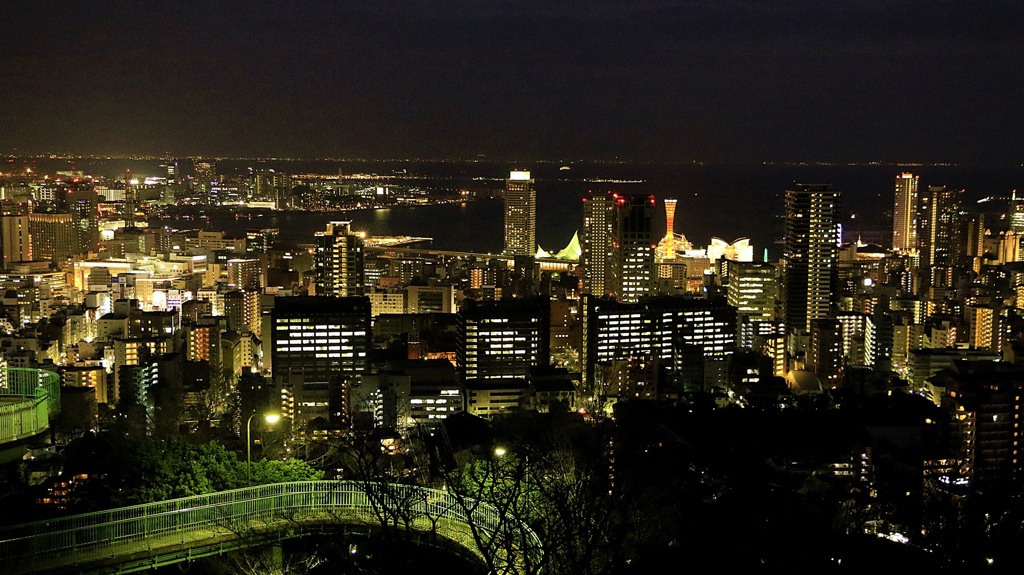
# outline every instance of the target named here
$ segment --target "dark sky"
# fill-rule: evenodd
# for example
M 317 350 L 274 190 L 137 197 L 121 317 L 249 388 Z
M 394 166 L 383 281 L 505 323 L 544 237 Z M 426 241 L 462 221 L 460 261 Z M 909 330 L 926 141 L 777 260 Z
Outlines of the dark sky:
M 1018 164 L 1024 161 L 1024 1 L 833 1 L 538 1 L 444 0 L 398 1 L 94 2 L 4 0 L 0 8 L 0 153 L 142 154 L 401 158 L 606 159 L 747 162 L 772 161 L 836 161 L 949 162 Z

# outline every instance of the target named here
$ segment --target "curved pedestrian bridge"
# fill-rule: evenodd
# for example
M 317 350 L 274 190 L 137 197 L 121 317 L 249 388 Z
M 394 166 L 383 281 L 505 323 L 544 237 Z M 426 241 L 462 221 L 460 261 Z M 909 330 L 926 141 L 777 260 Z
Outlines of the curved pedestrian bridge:
M 56 373 L 39 369 L 0 367 L 0 445 L 28 438 L 40 434 L 49 428 L 49 417 L 60 410 L 60 377 Z
M 540 544 L 535 534 L 516 520 L 501 516 L 493 506 L 439 490 L 405 485 L 351 481 L 312 481 L 265 485 L 0 528 L 0 553 L 6 575 L 76 573 L 127 573 L 201 558 L 250 546 L 260 546 L 330 524 L 406 529 L 420 541 L 457 546 L 508 573 L 535 571 L 540 559 Z

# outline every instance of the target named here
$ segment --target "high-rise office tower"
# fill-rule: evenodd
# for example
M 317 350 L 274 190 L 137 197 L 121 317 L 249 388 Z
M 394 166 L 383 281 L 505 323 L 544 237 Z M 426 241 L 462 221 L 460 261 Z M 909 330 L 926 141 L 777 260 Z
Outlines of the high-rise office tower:
M 276 297 L 270 314 L 272 366 L 275 376 L 290 371 L 303 371 L 306 381 L 328 381 L 338 371 L 350 374 L 362 373 L 368 364 L 368 354 L 370 347 L 370 302 L 366 297 L 343 298 L 300 296 L 296 297 Z
M 785 247 L 784 256 L 785 324 L 787 329 L 808 332 L 812 320 L 827 317 L 830 309 L 834 279 L 837 268 L 838 244 L 840 240 L 839 215 L 841 194 L 828 184 L 795 184 L 785 192 Z
M 921 252 L 922 264 L 931 266 L 938 265 L 950 265 L 954 250 L 954 240 L 959 224 L 957 220 L 961 205 L 961 197 L 963 190 L 950 189 L 945 186 L 928 186 L 927 193 L 922 196 L 919 238 Z
M 531 256 L 535 255 L 537 247 L 536 240 L 536 192 L 534 188 L 534 182 L 528 171 L 512 171 L 506 182 L 506 190 L 504 204 L 505 211 L 504 216 L 505 247 L 503 254 L 508 255 L 522 255 Z
M 172 185 L 179 183 L 181 174 L 180 173 L 178 161 L 170 158 L 165 164 L 167 175 L 167 183 Z
M 766 263 L 728 261 L 728 277 L 727 296 L 729 305 L 736 308 L 738 317 L 745 317 L 750 322 L 773 322 L 775 318 L 775 304 L 777 292 L 776 270 L 774 265 Z
M 291 203 L 291 197 L 292 185 L 291 176 L 285 173 L 275 172 L 272 176 L 272 182 L 274 193 L 275 209 L 286 209 Z
M 213 183 L 217 179 L 215 164 L 210 162 L 201 161 L 195 164 L 195 180 L 193 186 L 195 195 L 201 198 L 204 202 L 211 203 L 216 203 L 211 198 Z
M 126 170 L 124 183 L 125 187 L 125 197 L 123 205 L 125 228 L 135 228 L 135 222 L 136 214 L 138 207 L 138 181 L 131 178 L 130 170 Z
M 467 300 L 458 314 L 457 361 L 462 377 L 466 380 L 494 380 L 518 378 L 525 379 L 531 367 L 542 367 L 550 364 L 550 299 L 546 296 L 490 301 Z
M 315 233 L 315 251 L 314 261 L 316 288 L 317 295 L 348 297 L 362 295 L 364 283 L 363 279 L 364 257 L 362 236 L 351 232 L 350 222 L 344 221 L 328 222 L 326 231 Z
M 76 252 L 76 239 L 75 228 L 72 213 L 32 213 L 29 217 L 29 226 L 34 257 L 41 260 L 49 260 L 56 263 L 61 263 Z
M 631 363 L 637 360 L 648 364 L 660 363 L 675 388 L 704 389 L 725 385 L 726 365 L 736 346 L 736 309 L 720 298 L 705 299 L 686 296 L 660 296 L 645 299 L 642 303 L 623 303 L 586 296 L 582 304 L 583 326 L 583 384 L 588 391 L 603 395 L 619 396 L 625 398 L 651 394 L 640 390 L 654 384 L 653 380 L 639 381 L 630 375 Z
M 76 230 L 76 248 L 75 253 L 84 254 L 98 251 L 100 235 L 99 230 L 99 197 L 96 190 L 71 190 L 67 196 L 67 206 L 73 217 L 74 226 Z
M 369 363 L 368 355 L 372 346 L 370 300 L 365 297 L 301 297 L 276 297 L 270 316 L 270 339 L 272 371 L 275 383 L 281 392 L 282 412 L 296 421 L 296 428 L 316 417 L 323 417 L 334 423 L 340 423 L 348 412 L 345 391 L 367 371 Z
M 1015 189 L 1010 194 L 1010 208 L 1007 214 L 1007 219 L 1010 223 L 1010 230 L 1020 233 L 1024 232 L 1024 194 Z
M 271 182 L 271 170 L 260 169 L 256 170 L 251 169 L 249 176 L 249 184 L 252 197 L 257 200 L 265 201 L 273 197 Z
M 3 268 L 8 269 L 12 263 L 32 260 L 32 252 L 29 221 L 29 216 L 20 214 L 3 214 L 0 218 L 0 246 L 2 244 Z
M 1009 206 L 1008 218 L 1009 224 L 1009 229 L 1015 232 L 1024 233 L 1024 194 L 1020 194 L 1017 190 L 1012 190 Z
M 905 251 L 914 249 L 918 247 L 918 224 L 917 220 L 919 211 L 918 188 L 919 176 L 905 172 L 897 176 L 895 183 L 895 198 L 893 216 L 893 249 L 899 251 Z
M 963 190 L 950 189 L 945 186 L 928 186 L 926 193 L 921 195 L 921 205 L 919 221 L 919 244 L 922 266 L 928 267 L 927 286 L 938 287 L 949 285 L 954 257 L 959 249 L 957 238 L 960 233 L 960 212 Z
M 612 212 L 611 254 L 608 281 L 610 290 L 620 302 L 637 302 L 641 297 L 652 295 L 655 283 L 655 252 L 656 244 L 652 223 L 655 200 L 653 196 L 632 195 L 626 196 L 613 195 Z
M 607 294 L 607 276 L 610 251 L 612 204 L 612 197 L 606 192 L 590 193 L 583 201 L 583 233 L 581 239 L 582 252 L 581 256 L 583 293 L 601 296 Z

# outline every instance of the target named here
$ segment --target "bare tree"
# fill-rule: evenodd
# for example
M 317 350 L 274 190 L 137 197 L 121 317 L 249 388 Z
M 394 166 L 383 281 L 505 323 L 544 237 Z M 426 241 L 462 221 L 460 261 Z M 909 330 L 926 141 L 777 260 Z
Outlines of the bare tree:
M 563 436 L 547 438 L 542 444 L 519 442 L 485 456 L 456 458 L 446 471 L 448 490 L 455 495 L 469 521 L 474 540 L 494 572 L 600 574 L 620 567 L 637 555 L 637 549 L 649 539 L 658 527 L 647 512 L 657 504 L 612 483 L 610 460 L 594 441 L 599 436 L 591 434 L 583 446 L 575 445 Z
M 358 482 L 367 499 L 368 511 L 375 523 L 381 528 L 384 537 L 392 538 L 402 543 L 412 543 L 415 536 L 420 532 L 436 534 L 438 515 L 429 515 L 426 493 L 404 480 L 408 478 L 406 463 L 403 455 L 396 454 L 383 445 L 379 436 L 372 434 L 352 435 L 349 441 L 338 448 L 348 477 Z

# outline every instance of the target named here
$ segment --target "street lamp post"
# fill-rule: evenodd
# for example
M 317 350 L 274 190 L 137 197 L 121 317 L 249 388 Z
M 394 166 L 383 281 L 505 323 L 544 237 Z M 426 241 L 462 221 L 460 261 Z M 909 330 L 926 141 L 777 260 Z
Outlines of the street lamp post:
M 251 438 L 251 421 L 259 414 L 254 413 L 247 419 L 246 430 L 247 456 L 247 484 L 251 484 L 251 447 L 252 443 Z M 280 419 L 280 415 L 275 413 L 267 413 L 262 414 L 265 420 L 268 424 L 274 424 Z

